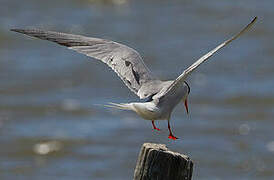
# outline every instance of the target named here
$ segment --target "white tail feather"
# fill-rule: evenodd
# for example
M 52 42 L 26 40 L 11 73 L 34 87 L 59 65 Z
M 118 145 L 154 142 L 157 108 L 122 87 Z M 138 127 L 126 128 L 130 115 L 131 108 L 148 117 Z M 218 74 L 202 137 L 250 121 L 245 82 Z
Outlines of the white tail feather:
M 112 102 L 108 103 L 108 105 L 103 105 L 106 107 L 114 108 L 124 110 L 133 110 L 133 107 L 131 103 L 110 103 Z

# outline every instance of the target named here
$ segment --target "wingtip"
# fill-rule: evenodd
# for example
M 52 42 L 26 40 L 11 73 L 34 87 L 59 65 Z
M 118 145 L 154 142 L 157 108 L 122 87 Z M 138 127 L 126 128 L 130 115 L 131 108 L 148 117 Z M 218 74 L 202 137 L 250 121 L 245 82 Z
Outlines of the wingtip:
M 9 30 L 11 31 L 20 33 L 27 34 L 39 32 L 42 32 L 42 30 L 36 29 L 21 29 L 13 28 Z
M 21 29 L 12 29 L 14 28 L 10 29 L 10 31 L 17 32 L 21 31 Z
M 12 29 L 9 30 L 11 31 L 21 33 L 25 33 L 25 30 L 23 29 L 12 28 Z
M 251 23 L 254 23 L 258 18 L 259 17 L 255 16 L 252 21 Z

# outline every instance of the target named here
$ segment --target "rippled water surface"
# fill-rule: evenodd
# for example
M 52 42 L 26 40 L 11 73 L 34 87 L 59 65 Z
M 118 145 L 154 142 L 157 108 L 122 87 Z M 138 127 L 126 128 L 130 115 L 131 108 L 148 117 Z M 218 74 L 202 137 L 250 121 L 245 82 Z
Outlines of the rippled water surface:
M 216 0 L 202 1 L 172 0 L 49 0 L 45 1 L 29 0 L 1 0 L 0 5 L 0 179 L 64 179 L 68 180 L 79 179 L 132 179 L 139 150 L 144 142 L 164 143 L 172 150 L 187 154 L 195 163 L 193 179 L 204 180 L 228 180 L 232 179 L 243 180 L 274 180 L 274 91 L 274 59 L 274 31 L 273 16 L 274 2 L 267 0 L 220 1 Z M 183 105 L 179 105 L 175 110 L 171 120 L 175 135 L 181 138 L 175 142 L 168 139 L 167 121 L 156 122 L 162 131 L 153 133 L 150 121 L 144 121 L 133 113 L 109 109 L 102 106 L 108 102 L 123 102 L 138 101 L 137 97 L 129 91 L 117 76 L 102 63 L 71 51 L 52 43 L 31 38 L 9 31 L 10 28 L 39 28 L 103 38 L 121 42 L 134 48 L 142 54 L 146 63 L 156 75 L 163 79 L 173 79 L 198 58 L 247 24 L 254 16 L 258 16 L 258 21 L 250 31 L 217 54 L 199 68 L 188 80 L 192 90 L 189 99 L 190 115 L 186 115 Z

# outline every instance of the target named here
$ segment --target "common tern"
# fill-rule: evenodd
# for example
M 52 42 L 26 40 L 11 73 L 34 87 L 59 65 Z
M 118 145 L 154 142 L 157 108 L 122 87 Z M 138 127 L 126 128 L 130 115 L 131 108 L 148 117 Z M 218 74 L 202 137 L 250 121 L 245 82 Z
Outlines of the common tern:
M 41 39 L 51 41 L 67 47 L 78 52 L 103 62 L 115 71 L 129 89 L 142 99 L 148 99 L 144 102 L 118 103 L 110 103 L 106 106 L 126 110 L 130 110 L 135 112 L 144 119 L 152 122 L 153 129 L 159 130 L 154 123 L 155 120 L 167 120 L 168 122 L 169 138 L 174 140 L 179 139 L 173 135 L 170 125 L 170 117 L 174 108 L 179 102 L 183 101 L 188 114 L 188 103 L 187 98 L 190 92 L 190 87 L 186 81 L 187 77 L 199 66 L 220 49 L 227 45 L 248 30 L 256 21 L 257 17 L 255 17 L 251 22 L 238 33 L 222 43 L 206 54 L 204 55 L 189 67 L 182 72 L 175 80 L 163 81 L 153 75 L 144 63 L 138 52 L 128 46 L 108 40 L 98 38 L 86 37 L 81 35 L 77 35 L 57 32 L 34 29 L 10 29 L 13 31 L 21 33 Z

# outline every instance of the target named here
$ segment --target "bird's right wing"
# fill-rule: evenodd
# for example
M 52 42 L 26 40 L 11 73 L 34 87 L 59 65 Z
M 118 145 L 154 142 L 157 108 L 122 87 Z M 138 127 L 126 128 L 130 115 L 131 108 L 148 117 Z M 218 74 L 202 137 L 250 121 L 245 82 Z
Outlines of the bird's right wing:
M 198 67 L 208 59 L 219 50 L 237 38 L 249 29 L 255 22 L 257 18 L 256 16 L 249 24 L 238 33 L 229 39 L 225 41 L 209 52 L 200 58 L 183 72 L 170 86 L 157 95 L 158 96 L 154 98 L 158 98 L 163 96 L 167 94 L 168 93 L 173 93 L 173 91 L 174 91 L 183 84 L 187 77 Z
M 153 76 L 149 69 L 147 68 L 138 52 L 131 48 L 122 44 L 113 41 L 102 39 L 82 36 L 78 35 L 49 31 L 34 29 L 10 29 L 13 31 L 21 33 L 41 39 L 51 41 L 67 47 L 78 52 L 94 58 L 100 60 L 105 63 L 114 70 L 127 86 L 127 87 L 141 98 L 145 98 L 148 97 L 156 92 L 151 91 L 147 91 L 147 96 L 143 96 L 143 94 L 138 93 L 139 89 L 146 84 L 157 79 L 153 77 Z

